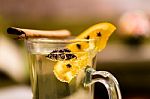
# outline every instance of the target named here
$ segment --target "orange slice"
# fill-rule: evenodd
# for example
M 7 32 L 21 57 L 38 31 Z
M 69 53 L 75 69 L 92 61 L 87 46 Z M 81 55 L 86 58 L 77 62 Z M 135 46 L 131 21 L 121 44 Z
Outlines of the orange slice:
M 80 52 L 74 55 L 78 56 L 77 57 L 77 59 L 73 59 L 65 61 L 59 61 L 55 64 L 54 69 L 53 71 L 55 75 L 60 81 L 69 83 L 76 75 L 88 65 L 89 59 L 89 53 L 87 51 L 94 48 L 95 51 L 99 52 L 104 49 L 107 43 L 107 41 L 110 36 L 114 31 L 116 28 L 115 26 L 109 23 L 100 23 L 95 25 L 94 25 L 89 28 L 79 35 L 76 39 L 96 39 L 96 46 L 91 44 L 88 44 L 88 42 L 75 43 L 67 45 L 66 47 L 72 51 L 70 52 Z M 95 52 L 95 55 L 91 55 L 94 56 L 97 54 Z

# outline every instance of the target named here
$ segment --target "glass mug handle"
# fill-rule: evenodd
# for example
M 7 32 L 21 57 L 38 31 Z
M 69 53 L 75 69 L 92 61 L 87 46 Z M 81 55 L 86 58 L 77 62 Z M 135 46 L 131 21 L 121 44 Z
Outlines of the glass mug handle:
M 106 71 L 97 71 L 92 68 L 88 67 L 88 69 L 87 67 L 85 71 L 86 73 L 84 84 L 84 86 L 88 86 L 97 82 L 99 82 L 103 84 L 106 88 L 108 93 L 109 99 L 122 99 L 121 94 L 119 87 L 119 85 L 117 79 L 110 73 Z M 99 76 L 95 78 L 94 78 L 91 76 Z

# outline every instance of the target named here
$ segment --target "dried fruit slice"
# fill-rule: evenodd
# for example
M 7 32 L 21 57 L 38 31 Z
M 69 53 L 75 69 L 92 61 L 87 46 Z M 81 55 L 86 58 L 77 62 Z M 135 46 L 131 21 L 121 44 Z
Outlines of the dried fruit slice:
M 112 33 L 113 33 L 116 28 L 115 26 L 109 23 L 100 23 L 95 25 L 94 25 L 89 28 L 82 33 L 77 37 L 79 39 L 84 38 L 93 39 L 97 38 L 97 43 L 96 47 L 97 51 L 100 51 L 104 49 L 107 43 L 107 41 Z
M 88 53 L 86 52 L 82 52 L 84 53 L 78 53 L 74 54 L 77 56 L 77 59 L 73 59 L 65 61 L 60 61 L 55 64 L 54 69 L 54 73 L 57 78 L 58 79 L 63 82 L 67 82 L 69 83 L 72 79 L 73 78 L 78 74 L 80 70 L 82 70 L 86 65 L 87 67 L 88 59 Z
M 67 45 L 67 48 L 71 50 L 72 54 L 74 52 L 80 52 L 76 54 L 77 58 L 78 59 L 74 59 L 66 61 L 61 61 L 57 62 L 55 66 L 54 65 L 54 70 L 53 70 L 55 75 L 59 80 L 63 82 L 67 82 L 69 83 L 80 71 L 81 70 L 86 67 L 89 60 L 88 61 L 89 57 L 88 52 L 83 53 L 79 53 L 82 52 L 87 51 L 90 47 L 94 47 L 91 45 L 87 43 L 89 42 L 84 42 L 80 43 L 75 43 Z M 109 37 L 116 28 L 115 26 L 109 23 L 100 23 L 93 26 L 92 26 L 79 35 L 76 39 L 97 39 L 96 42 L 95 50 L 100 52 L 101 50 L 105 48 L 107 41 Z

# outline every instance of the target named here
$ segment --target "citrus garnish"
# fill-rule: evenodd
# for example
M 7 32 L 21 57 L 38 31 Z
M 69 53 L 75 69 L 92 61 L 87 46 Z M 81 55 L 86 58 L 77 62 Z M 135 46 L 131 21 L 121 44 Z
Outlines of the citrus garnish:
M 104 49 L 107 43 L 107 41 L 110 36 L 116 28 L 115 26 L 109 23 L 101 23 L 94 25 L 89 28 L 79 35 L 76 39 L 96 39 L 96 47 L 95 45 L 93 46 L 89 44 L 89 42 L 78 42 L 67 45 L 66 48 L 68 48 L 71 52 L 72 53 L 76 52 L 75 56 L 78 58 L 74 58 L 70 60 L 62 61 L 58 61 L 55 65 L 53 70 L 55 75 L 60 81 L 69 83 L 80 71 L 88 65 L 89 59 L 88 50 L 93 49 L 93 48 L 90 47 L 94 47 L 94 49 L 94 50 L 99 52 Z
M 107 41 L 112 33 L 113 33 L 116 28 L 115 26 L 110 23 L 101 23 L 94 25 L 89 28 L 82 33 L 77 37 L 78 39 L 85 38 L 92 39 L 96 39 L 96 37 L 98 41 L 97 42 L 97 46 L 96 44 L 97 51 L 100 51 L 104 49 L 107 43 Z

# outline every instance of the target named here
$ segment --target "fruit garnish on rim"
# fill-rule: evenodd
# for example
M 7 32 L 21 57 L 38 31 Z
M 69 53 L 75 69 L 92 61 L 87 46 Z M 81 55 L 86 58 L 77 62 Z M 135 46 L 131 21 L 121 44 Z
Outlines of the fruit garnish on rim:
M 67 51 L 72 55 L 67 57 L 63 54 L 59 54 L 63 56 L 64 55 L 64 59 L 68 59 L 68 57 L 70 57 L 70 59 L 66 61 L 59 61 L 54 65 L 54 69 L 53 71 L 55 75 L 60 81 L 69 83 L 78 73 L 86 67 L 89 60 L 87 59 L 89 58 L 88 53 L 80 53 L 74 54 L 74 52 L 82 52 L 90 50 L 90 47 L 93 47 L 88 44 L 90 42 L 81 42 L 77 43 L 73 43 L 66 46 Z M 96 44 L 94 48 L 94 50 L 98 52 L 102 51 L 105 47 L 110 36 L 114 31 L 116 28 L 115 26 L 109 23 L 101 23 L 94 25 L 89 28 L 83 32 L 78 36 L 74 39 L 96 39 Z M 52 53 L 51 53 L 46 57 L 50 58 L 54 58 Z M 95 54 L 94 56 L 97 54 L 95 53 L 93 54 Z M 60 50 L 56 51 L 59 52 L 59 51 Z

